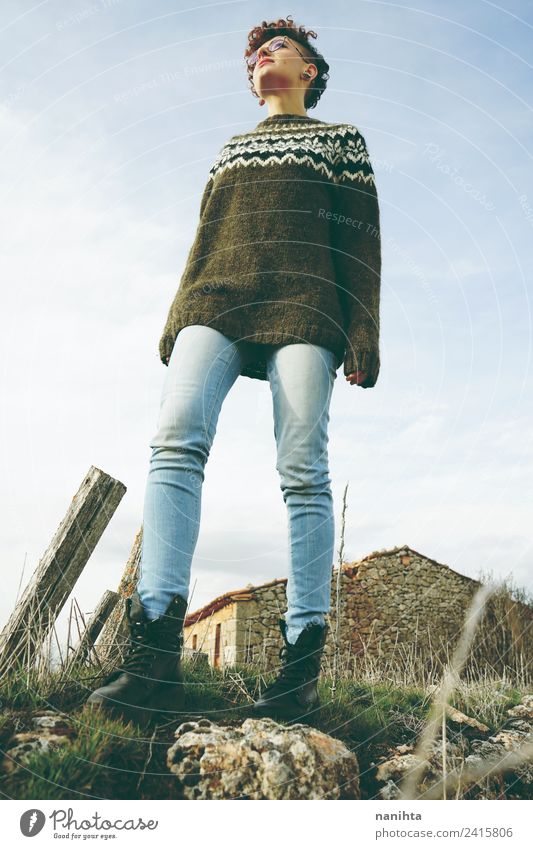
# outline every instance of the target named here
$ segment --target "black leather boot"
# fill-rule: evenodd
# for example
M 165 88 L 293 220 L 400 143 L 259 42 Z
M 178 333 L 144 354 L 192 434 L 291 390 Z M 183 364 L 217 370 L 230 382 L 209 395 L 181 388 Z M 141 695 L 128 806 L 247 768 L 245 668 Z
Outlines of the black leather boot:
M 328 628 L 327 624 L 323 626 L 309 623 L 299 636 L 295 644 L 289 643 L 287 639 L 287 628 L 285 620 L 280 617 L 279 624 L 284 643 L 279 653 L 282 664 L 276 680 L 267 687 L 252 707 L 252 711 L 255 716 L 268 716 L 281 719 L 299 721 L 311 712 L 315 712 L 319 707 L 317 683 L 320 672 L 321 657 L 325 642 Z
M 87 699 L 87 704 L 100 708 L 110 715 L 127 721 L 131 719 L 143 725 L 161 711 L 180 711 L 183 702 L 180 658 L 183 640 L 183 625 L 188 601 L 178 594 L 173 598 L 164 614 L 154 620 L 147 620 L 137 589 L 126 601 L 127 619 L 129 630 L 127 652 L 124 660 Z

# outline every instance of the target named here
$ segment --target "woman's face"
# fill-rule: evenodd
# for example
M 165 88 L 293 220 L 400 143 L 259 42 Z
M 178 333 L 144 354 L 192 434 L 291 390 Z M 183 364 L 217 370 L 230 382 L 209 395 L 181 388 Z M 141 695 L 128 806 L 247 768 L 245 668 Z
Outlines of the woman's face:
M 308 64 L 299 53 L 291 39 L 287 37 L 284 38 L 284 45 L 271 53 L 267 48 L 268 44 L 277 39 L 281 39 L 281 36 L 277 36 L 263 43 L 257 52 L 257 59 L 253 72 L 253 81 L 255 90 L 260 96 L 264 96 L 268 91 L 278 91 L 282 89 L 293 90 L 301 88 L 302 84 L 301 74 Z

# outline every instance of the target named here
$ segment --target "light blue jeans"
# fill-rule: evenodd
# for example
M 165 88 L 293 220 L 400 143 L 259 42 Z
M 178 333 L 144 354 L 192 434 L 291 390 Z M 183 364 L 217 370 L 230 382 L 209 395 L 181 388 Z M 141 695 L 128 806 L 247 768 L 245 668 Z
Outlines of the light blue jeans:
M 204 468 L 210 452 L 222 403 L 257 344 L 244 340 L 232 340 L 212 327 L 190 324 L 177 334 L 163 385 L 157 431 L 150 443 L 152 450 L 145 494 L 141 559 L 138 592 L 148 617 L 152 619 L 164 613 L 175 593 L 188 598 L 192 560 L 199 532 Z M 324 614 L 329 612 L 331 579 L 334 551 L 334 515 L 327 451 L 330 398 L 336 376 L 336 356 L 326 348 L 305 342 L 267 346 L 267 373 L 272 393 L 274 426 L 281 489 L 288 513 L 290 559 L 287 584 L 287 637 L 292 644 L 308 622 L 324 625 Z

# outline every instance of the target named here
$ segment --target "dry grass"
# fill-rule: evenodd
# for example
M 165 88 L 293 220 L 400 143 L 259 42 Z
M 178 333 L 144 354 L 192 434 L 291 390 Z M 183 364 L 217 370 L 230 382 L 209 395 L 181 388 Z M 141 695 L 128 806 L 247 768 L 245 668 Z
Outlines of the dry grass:
M 406 776 L 401 788 L 401 799 L 419 799 L 425 759 L 440 734 L 443 756 L 442 775 L 423 798 L 462 798 L 462 790 L 468 784 L 512 769 L 533 759 L 533 745 L 508 754 L 496 762 L 488 761 L 460 771 L 449 769 L 446 759 L 447 726 L 445 721 L 446 705 L 450 704 L 486 724 L 494 733 L 505 719 L 507 708 L 519 703 L 523 695 L 533 691 L 529 664 L 515 651 L 516 662 L 501 674 L 470 656 L 477 629 L 489 599 L 507 592 L 501 585 L 489 584 L 480 588 L 466 613 L 463 628 L 454 651 L 443 660 L 429 659 L 415 638 L 409 647 L 398 645 L 396 651 L 378 656 L 367 647 L 356 657 L 336 652 L 329 659 L 325 656 L 320 685 L 322 708 L 315 725 L 346 742 L 358 755 L 362 771 L 362 785 L 370 772 L 370 762 L 400 742 L 412 742 L 421 764 Z M 44 639 L 48 624 L 39 617 L 35 628 L 42 628 L 43 648 L 36 664 L 14 667 L 0 684 L 0 706 L 7 712 L 46 706 L 68 713 L 75 722 L 84 715 L 84 701 L 89 691 L 97 686 L 100 672 L 94 658 L 83 664 L 72 664 L 73 643 L 83 632 L 84 618 L 75 601 L 71 605 L 67 647 L 61 647 L 54 627 Z M 260 687 L 275 674 L 266 655 L 255 663 L 241 664 L 216 670 L 201 663 L 200 655 L 184 660 L 188 710 L 222 722 L 242 722 Z M 53 781 L 68 768 L 74 770 L 67 782 L 70 788 L 76 787 L 75 758 L 63 757 L 61 764 L 42 765 L 44 783 L 49 772 Z M 90 736 L 83 738 L 86 751 L 105 752 L 109 759 L 109 748 L 99 736 L 94 742 Z M 34 792 L 46 792 L 33 775 Z M 130 747 L 124 744 L 120 758 L 125 757 Z M 59 661 L 53 658 L 55 646 Z M 468 675 L 463 674 L 469 660 Z M 112 781 L 107 792 L 113 793 Z M 508 600 L 503 605 L 508 614 Z

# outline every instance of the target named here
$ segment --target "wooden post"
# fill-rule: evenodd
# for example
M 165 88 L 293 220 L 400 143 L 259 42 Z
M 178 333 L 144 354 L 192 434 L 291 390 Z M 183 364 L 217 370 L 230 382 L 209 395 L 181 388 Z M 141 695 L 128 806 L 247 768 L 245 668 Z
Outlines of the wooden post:
M 118 587 L 118 601 L 108 618 L 101 633 L 96 649 L 103 674 L 107 674 L 119 663 L 124 659 L 124 651 L 127 645 L 127 628 L 125 599 L 131 596 L 137 585 L 142 548 L 143 527 L 142 525 L 137 533 L 126 565 Z
M 108 618 L 119 601 L 119 597 L 118 593 L 106 589 L 99 603 L 88 622 L 86 628 L 73 652 L 67 659 L 67 671 L 71 670 L 76 663 L 80 663 L 88 659 L 93 650 L 96 655 L 96 660 L 99 656 L 93 647 L 104 626 Z
M 91 466 L 43 557 L 0 637 L 0 674 L 4 674 L 15 662 L 21 662 L 28 666 L 33 665 L 42 645 L 72 590 L 77 580 L 126 491 L 125 485 L 95 467 Z

